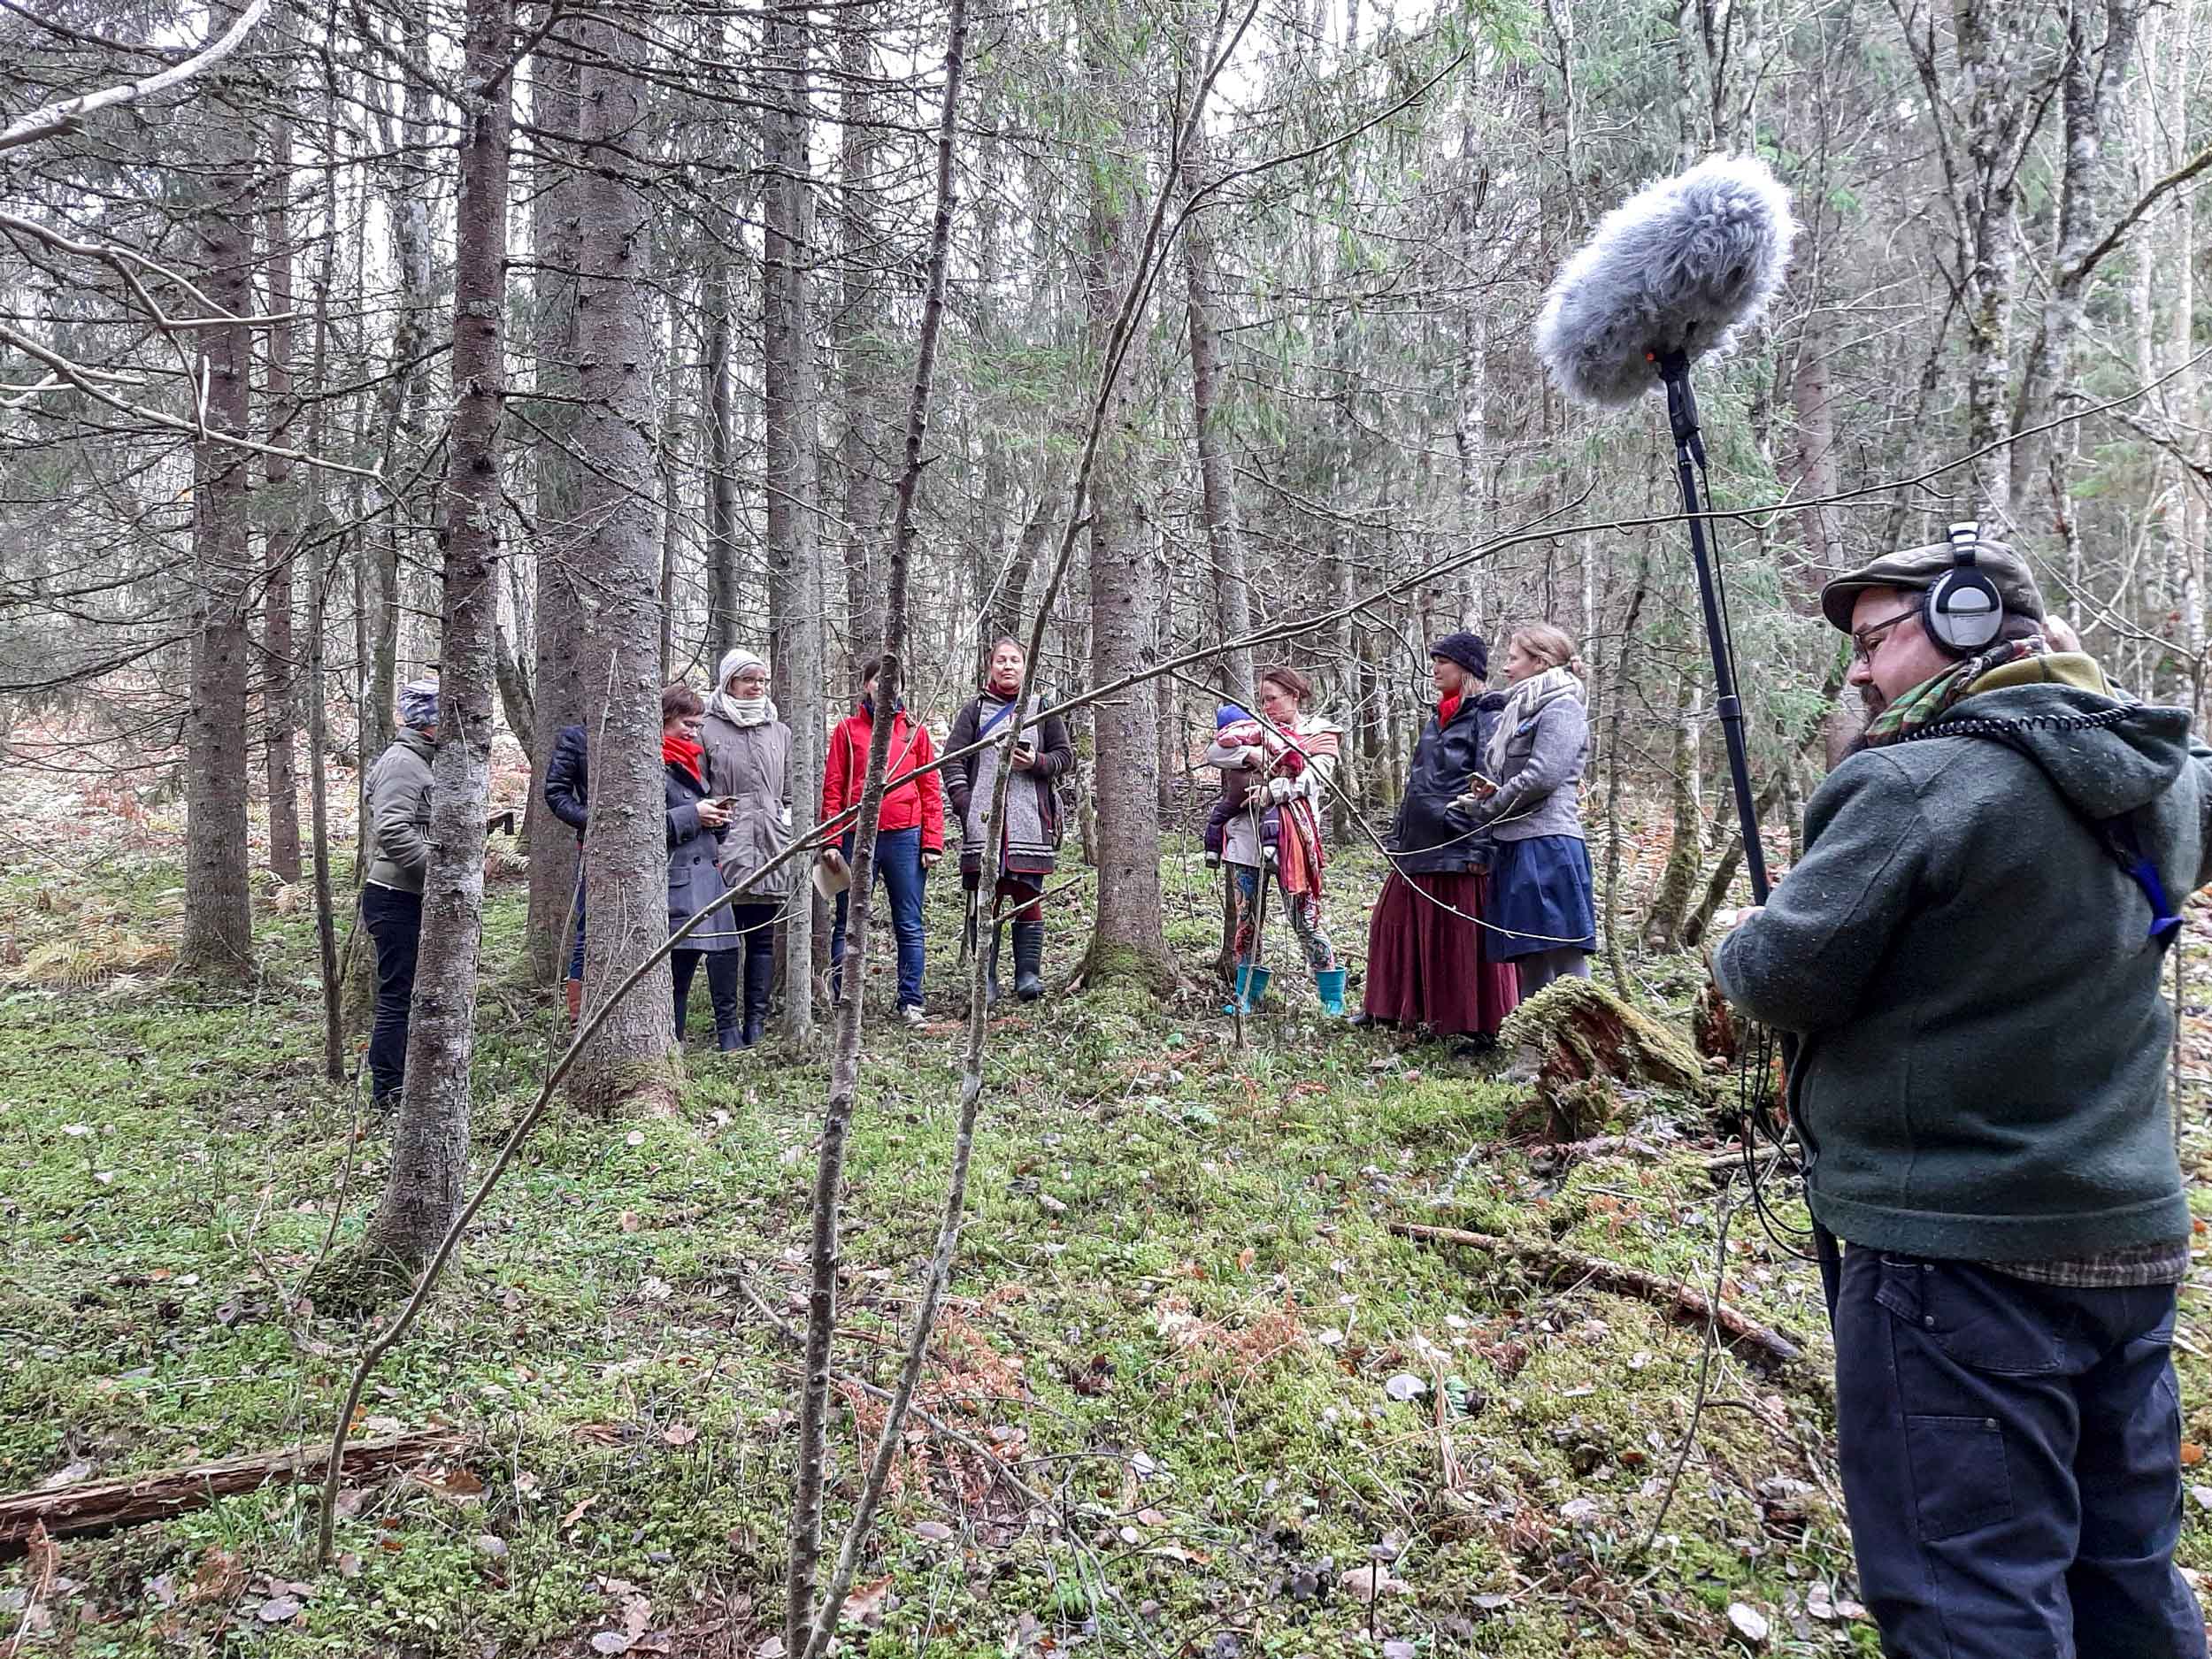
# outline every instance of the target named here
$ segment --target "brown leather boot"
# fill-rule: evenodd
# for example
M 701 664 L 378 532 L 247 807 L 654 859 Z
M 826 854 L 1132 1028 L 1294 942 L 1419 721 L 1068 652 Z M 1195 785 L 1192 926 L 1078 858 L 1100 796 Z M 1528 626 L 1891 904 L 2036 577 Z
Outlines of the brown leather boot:
M 570 979 L 565 982 L 565 991 L 566 1011 L 572 1024 L 580 1020 L 582 995 L 582 986 L 580 979 Z

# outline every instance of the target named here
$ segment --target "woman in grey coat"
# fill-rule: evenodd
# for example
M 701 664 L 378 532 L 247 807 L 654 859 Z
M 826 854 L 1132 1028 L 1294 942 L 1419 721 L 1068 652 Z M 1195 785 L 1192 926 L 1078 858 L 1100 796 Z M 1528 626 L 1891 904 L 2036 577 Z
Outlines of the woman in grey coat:
M 1485 919 L 1490 956 L 1516 962 L 1524 1000 L 1558 977 L 1587 977 L 1587 956 L 1595 949 L 1593 879 L 1578 811 L 1578 787 L 1587 761 L 1589 732 L 1582 664 L 1571 638 L 1555 626 L 1525 624 L 1511 633 L 1504 668 L 1509 689 L 1486 753 L 1486 772 L 1459 801 L 1477 830 L 1486 831 L 1496 842 Z
M 726 888 L 719 870 L 720 846 L 729 821 L 729 810 L 708 788 L 700 733 L 704 719 L 704 703 L 692 688 L 680 682 L 665 687 L 661 696 L 668 858 L 667 880 L 669 923 L 672 934 L 720 899 Z M 706 962 L 719 1048 L 737 1048 L 741 1036 L 738 993 L 739 956 L 735 939 L 715 939 L 704 927 L 672 953 L 674 1027 L 680 1041 L 684 1032 L 690 985 L 703 956 Z
M 733 649 L 721 658 L 716 690 L 709 698 L 703 728 L 707 788 L 730 812 L 720 851 L 720 876 L 733 887 L 766 865 L 787 840 L 791 819 L 790 757 L 794 736 L 770 696 L 768 664 L 750 650 Z M 764 1031 L 773 989 L 777 927 L 799 879 L 797 861 L 788 861 L 759 879 L 749 891 L 693 936 L 707 949 L 742 952 L 743 1000 L 738 1046 L 751 1047 Z

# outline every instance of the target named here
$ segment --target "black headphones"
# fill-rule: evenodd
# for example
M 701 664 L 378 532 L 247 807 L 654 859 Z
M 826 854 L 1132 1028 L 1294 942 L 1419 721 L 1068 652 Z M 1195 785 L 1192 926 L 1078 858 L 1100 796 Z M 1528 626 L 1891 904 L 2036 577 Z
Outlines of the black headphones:
M 2005 614 L 2003 601 L 1991 580 L 1977 568 L 1978 523 L 1969 521 L 1950 525 L 1947 536 L 1953 553 L 1953 566 L 1935 580 L 1924 593 L 1922 620 L 1926 635 L 1950 656 L 1961 658 L 1972 657 L 1995 642 L 2002 628 Z

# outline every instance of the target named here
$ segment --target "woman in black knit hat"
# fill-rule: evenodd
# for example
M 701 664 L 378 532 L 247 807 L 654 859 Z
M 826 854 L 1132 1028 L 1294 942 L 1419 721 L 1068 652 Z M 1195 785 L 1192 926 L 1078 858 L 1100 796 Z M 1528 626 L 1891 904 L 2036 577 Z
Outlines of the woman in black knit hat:
M 1425 1028 L 1434 1033 L 1486 1041 L 1518 1001 L 1514 964 L 1491 959 L 1479 920 L 1486 901 L 1491 843 L 1455 803 L 1480 770 L 1504 695 L 1486 691 L 1487 646 L 1473 633 L 1456 633 L 1438 640 L 1430 649 L 1432 678 L 1439 700 L 1417 743 L 1406 788 L 1388 841 L 1394 866 L 1371 922 L 1363 1022 Z

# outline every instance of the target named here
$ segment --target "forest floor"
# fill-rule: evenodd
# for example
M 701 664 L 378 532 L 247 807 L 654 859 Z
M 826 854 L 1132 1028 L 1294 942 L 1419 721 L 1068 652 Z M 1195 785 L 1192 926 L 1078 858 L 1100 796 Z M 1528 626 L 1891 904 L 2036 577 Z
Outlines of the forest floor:
M 1871 1654 L 1836 1492 L 1816 1279 L 1738 1210 L 1725 1234 L 1728 1299 L 1807 1348 L 1803 1367 L 1767 1373 L 1651 1304 L 1394 1235 L 1393 1222 L 1440 1223 L 1551 1243 L 1709 1287 L 1724 1210 L 1712 1125 L 1658 1097 L 1632 1106 L 1638 1148 L 1565 1162 L 1508 1130 L 1517 1092 L 1490 1065 L 1319 1019 L 1309 985 L 1295 983 L 1239 1052 L 1209 992 L 1165 1004 L 1129 987 L 1061 995 L 996 1021 L 965 1242 L 921 1402 L 957 1439 L 915 1424 L 841 1650 L 874 1655 L 1286 1655 Z M 334 1570 L 314 1571 L 315 1488 L 282 1485 L 0 1564 L 0 1654 L 465 1655 L 773 1654 L 798 1375 L 774 1317 L 795 1322 L 824 1063 L 776 1048 L 694 1056 L 676 1115 L 609 1122 L 557 1112 L 510 1173 L 424 1317 L 373 1379 L 361 1433 L 450 1425 L 461 1454 L 342 1493 Z M 0 1489 L 123 1474 L 324 1441 L 368 1326 L 313 1306 L 311 1270 L 359 1230 L 380 1187 L 389 1133 L 371 1121 L 348 1159 L 357 1102 L 322 1079 L 311 923 L 296 903 L 264 906 L 260 982 L 219 995 L 160 973 L 181 896 L 165 836 L 90 857 L 12 856 L 0 887 Z M 841 1368 L 886 1383 L 933 1230 L 956 1103 L 958 1035 L 950 1007 L 919 1033 L 872 1022 L 851 1159 Z M 551 995 L 517 984 L 521 888 L 493 889 L 475 1105 L 480 1153 L 513 1124 L 560 1040 Z M 2212 1443 L 2212 1360 L 2200 1272 L 2184 1301 L 2179 1355 L 2190 1446 Z M 1204 962 L 1217 926 L 1195 850 L 1179 840 L 1165 864 L 1179 956 Z M 834 1428 L 837 1526 L 882 1408 L 848 1381 Z M 2186 1164 L 2207 1207 L 2204 1022 L 2189 1036 Z M 1640 962 L 1639 1001 L 1678 1020 L 1699 986 L 1694 963 Z M 1376 872 L 1348 858 L 1329 908 L 1355 962 Z M 953 985 L 956 883 L 932 894 L 932 987 Z M 1086 891 L 1056 911 L 1051 965 L 1068 969 L 1087 929 Z M 2212 1486 L 2192 1488 L 2185 1560 L 2212 1568 Z M 1701 1386 L 1706 1405 L 1663 1528 L 1646 1547 Z

